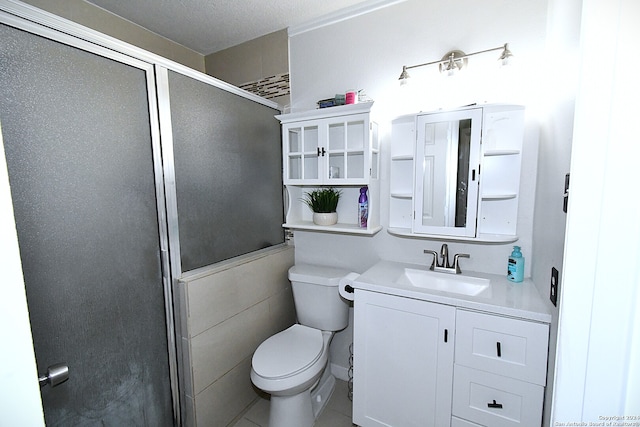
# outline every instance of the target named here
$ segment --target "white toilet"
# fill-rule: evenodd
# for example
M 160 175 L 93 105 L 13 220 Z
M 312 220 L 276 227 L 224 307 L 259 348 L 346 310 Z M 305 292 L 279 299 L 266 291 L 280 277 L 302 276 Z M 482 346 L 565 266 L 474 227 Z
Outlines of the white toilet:
M 269 421 L 269 427 L 310 427 L 330 397 L 335 385 L 335 379 L 330 371 L 329 354 L 329 345 L 335 332 L 344 329 L 348 324 L 348 303 L 339 296 L 338 285 L 341 278 L 350 273 L 346 270 L 312 265 L 295 265 L 289 269 L 289 280 L 291 281 L 298 323 L 264 341 L 255 352 L 252 359 L 251 380 L 255 386 L 271 395 Z

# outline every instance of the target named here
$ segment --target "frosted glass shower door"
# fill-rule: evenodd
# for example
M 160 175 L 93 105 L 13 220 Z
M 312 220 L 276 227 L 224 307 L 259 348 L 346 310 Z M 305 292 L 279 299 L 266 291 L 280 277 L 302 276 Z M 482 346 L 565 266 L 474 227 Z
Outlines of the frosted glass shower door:
M 179 239 L 171 248 L 174 255 L 179 246 L 181 270 L 185 272 L 265 248 L 283 243 L 284 235 L 281 225 L 283 221 L 282 161 L 280 125 L 275 118 L 277 110 L 229 92 L 203 81 L 170 70 L 165 76 L 170 104 L 170 116 L 165 119 L 171 122 L 174 158 Z M 163 70 L 158 70 L 158 85 L 161 92 Z M 163 142 L 169 137 L 163 131 Z
M 0 115 L 38 370 L 46 374 L 48 366 L 62 362 L 69 366 L 69 380 L 57 386 L 40 388 L 47 426 L 174 426 L 163 272 L 163 227 L 157 208 L 163 196 L 157 181 L 159 168 L 153 116 L 153 70 L 145 64 L 114 53 L 78 42 L 82 49 L 68 45 L 68 36 L 53 39 L 52 30 L 40 30 L 40 36 L 0 23 Z

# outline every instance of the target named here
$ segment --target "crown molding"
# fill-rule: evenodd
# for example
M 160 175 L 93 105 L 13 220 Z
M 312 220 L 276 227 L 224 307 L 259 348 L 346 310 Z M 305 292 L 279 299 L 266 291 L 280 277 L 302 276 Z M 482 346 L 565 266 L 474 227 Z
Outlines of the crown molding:
M 359 16 L 406 1 L 407 0 L 370 0 L 323 16 L 313 20 L 298 25 L 292 26 L 288 28 L 288 36 L 292 37 L 310 31 L 327 26 Z

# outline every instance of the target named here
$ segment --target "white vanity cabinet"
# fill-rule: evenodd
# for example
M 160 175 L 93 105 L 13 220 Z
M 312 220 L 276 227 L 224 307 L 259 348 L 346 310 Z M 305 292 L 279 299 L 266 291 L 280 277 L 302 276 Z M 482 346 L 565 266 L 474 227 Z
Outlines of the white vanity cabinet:
M 509 242 L 517 240 L 517 216 L 524 124 L 524 107 L 514 105 L 486 104 L 445 111 L 421 113 L 399 117 L 392 122 L 389 232 L 396 235 L 418 237 L 447 237 L 453 240 L 469 240 L 489 242 Z
M 373 102 L 333 107 L 275 116 L 282 123 L 283 159 L 283 181 L 287 191 L 286 228 L 358 234 L 373 234 L 380 230 L 379 219 L 379 181 L 380 153 L 377 124 L 371 120 L 371 109 Z M 338 224 L 326 227 L 314 225 L 312 221 L 312 213 L 302 201 L 304 194 L 320 187 L 334 187 L 342 192 L 338 208 Z M 357 206 L 360 188 L 368 186 L 369 219 L 367 228 L 359 228 Z
M 544 388 L 546 383 L 548 344 L 548 324 L 458 309 L 456 319 L 456 334 L 454 376 L 453 375 L 452 425 L 472 425 L 504 427 L 519 426 L 540 427 L 542 419 Z M 461 421 L 471 422 L 475 424 L 465 424 Z
M 485 426 L 489 427 L 516 426 L 541 426 L 546 377 L 548 342 L 548 324 L 530 320 L 519 319 L 427 301 L 368 291 L 356 288 L 354 319 L 354 365 L 353 422 L 360 426 L 449 426 L 456 427 Z
M 354 361 L 353 422 L 359 426 L 440 427 L 449 424 L 451 417 L 452 382 L 454 355 L 455 307 L 410 299 L 356 289 L 354 301 Z

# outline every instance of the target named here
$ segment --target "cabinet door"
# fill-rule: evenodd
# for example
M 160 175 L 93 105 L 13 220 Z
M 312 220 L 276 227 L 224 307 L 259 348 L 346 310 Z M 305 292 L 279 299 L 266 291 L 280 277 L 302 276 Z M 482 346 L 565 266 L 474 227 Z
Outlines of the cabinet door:
M 413 233 L 420 233 L 475 237 L 476 233 L 476 217 L 478 201 L 480 151 L 480 138 L 482 119 L 482 109 L 467 110 L 423 115 L 417 116 L 417 138 L 415 158 L 414 210 Z
M 301 122 L 285 125 L 283 127 L 284 183 L 288 184 L 321 184 L 323 176 L 320 171 L 322 164 L 323 155 L 326 151 L 321 142 L 321 128 L 317 122 Z
M 305 185 L 366 185 L 372 173 L 371 156 L 372 149 L 369 114 L 354 114 L 338 117 L 328 118 L 298 122 L 283 125 L 283 146 L 285 172 L 284 177 L 284 184 Z
M 370 140 L 370 126 L 368 114 L 358 114 L 328 119 L 326 123 L 327 134 L 326 151 L 328 162 L 328 169 L 325 174 L 326 182 L 330 184 L 366 184 L 372 172 L 370 156 L 371 147 Z
M 451 417 L 451 405 L 453 366 L 455 311 L 454 307 L 360 290 L 356 290 L 354 318 L 354 375 L 353 422 L 361 426 L 397 426 L 408 427 L 449 426 Z

